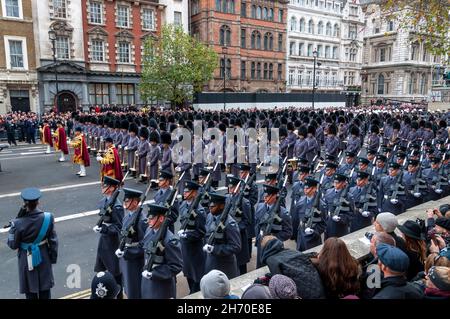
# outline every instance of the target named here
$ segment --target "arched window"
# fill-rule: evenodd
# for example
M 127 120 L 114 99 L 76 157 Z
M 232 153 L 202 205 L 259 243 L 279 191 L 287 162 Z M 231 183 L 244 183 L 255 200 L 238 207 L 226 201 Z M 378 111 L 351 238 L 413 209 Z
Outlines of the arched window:
M 318 26 L 318 34 L 322 35 L 324 32 L 324 26 L 322 21 L 319 21 Z
M 340 32 L 339 27 L 339 26 L 337 23 L 334 25 L 333 36 L 338 37 L 339 37 Z
M 381 73 L 378 77 L 378 94 L 384 94 L 384 87 L 385 79 L 383 75 Z
M 273 48 L 273 36 L 270 32 L 269 35 L 269 50 L 271 50 L 272 52 Z
M 225 46 L 229 46 L 231 42 L 231 31 L 229 26 L 223 25 L 220 29 L 220 45 Z
M 253 31 L 251 38 L 251 48 L 254 49 L 261 49 L 261 34 L 257 31 Z
M 299 22 L 299 31 L 301 32 L 305 32 L 305 19 L 303 18 L 301 18 Z
M 309 20 L 308 25 L 308 33 L 313 34 L 314 34 L 314 25 L 313 20 Z
M 332 27 L 330 22 L 329 21 L 326 25 L 326 34 L 327 36 L 331 36 L 332 34 Z
M 297 21 L 295 17 L 293 17 L 295 16 L 291 17 L 290 29 L 291 31 L 295 31 L 297 27 Z
M 222 0 L 218 0 L 214 1 L 216 2 L 216 11 L 221 11 L 222 7 Z
M 272 8 L 270 8 L 269 11 L 268 19 L 271 21 L 273 21 L 274 17 L 274 12 Z
M 261 19 L 262 13 L 262 8 L 258 6 L 257 9 L 256 13 L 256 17 L 257 19 Z
M 264 36 L 264 50 L 273 50 L 273 38 L 271 33 L 266 33 Z
M 252 18 L 256 18 L 256 6 L 254 5 L 252 5 L 251 12 L 251 16 Z
M 226 12 L 230 13 L 234 13 L 235 6 L 234 4 L 234 0 L 229 0 L 227 1 L 228 3 L 228 11 Z
M 266 7 L 264 7 L 263 10 L 263 19 L 266 20 L 268 19 L 268 11 Z

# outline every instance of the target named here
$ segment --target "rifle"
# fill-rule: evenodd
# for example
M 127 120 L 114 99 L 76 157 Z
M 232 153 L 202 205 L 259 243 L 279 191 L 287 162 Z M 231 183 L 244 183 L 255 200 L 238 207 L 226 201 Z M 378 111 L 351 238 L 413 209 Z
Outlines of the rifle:
M 374 179 L 375 168 L 375 166 L 372 170 L 371 177 L 370 175 L 369 181 L 369 185 L 367 191 L 365 195 L 363 207 L 362 206 L 361 212 L 368 211 L 369 208 L 372 207 L 376 207 L 377 205 L 376 201 L 376 197 L 372 195 L 373 188 L 374 184 L 373 177 Z
M 116 252 L 116 254 L 119 258 L 123 256 L 124 250 L 126 247 L 126 245 L 131 243 L 134 235 L 137 233 L 137 229 L 140 219 L 141 214 L 143 209 L 143 206 L 152 185 L 150 184 L 147 188 L 143 198 L 139 204 L 137 211 L 134 213 L 133 218 L 130 224 L 127 228 L 121 230 L 120 235 L 121 240 L 120 241 L 119 246 Z M 118 256 L 121 255 L 120 257 Z
M 237 198 L 234 202 L 233 206 L 231 209 L 230 213 L 237 223 L 239 223 L 242 219 L 242 212 L 239 208 L 241 207 L 241 204 L 245 194 L 245 189 L 247 185 L 251 185 L 256 178 L 256 173 L 255 173 L 250 176 L 249 174 L 243 182 L 243 186 L 240 188 L 238 197 Z
M 202 192 L 199 194 L 197 194 L 197 196 L 187 212 L 187 217 L 183 222 L 180 229 L 186 231 L 187 227 L 190 226 L 193 228 L 195 225 L 195 220 L 198 214 L 197 214 L 196 210 L 202 201 L 205 196 L 207 192 L 206 190 L 209 189 L 210 186 L 212 182 L 211 174 L 216 170 L 219 164 L 220 163 L 216 163 L 212 171 L 210 171 L 206 178 L 206 182 L 202 188 Z
M 331 217 L 338 216 L 340 216 L 339 215 L 341 211 L 346 212 L 350 211 L 350 204 L 346 197 L 350 188 L 350 182 L 347 182 L 347 184 L 344 190 L 341 194 L 339 200 L 339 204 L 334 210 L 331 214 Z M 354 174 L 353 173 L 354 169 L 351 170 L 350 177 Z
M 223 211 L 222 212 L 219 219 L 219 223 L 211 234 L 207 241 L 207 244 L 213 246 L 216 239 L 220 239 L 219 240 L 224 238 L 224 233 L 226 225 L 226 221 L 233 206 L 233 204 L 231 200 L 226 202 L 226 204 Z M 240 187 L 240 185 L 242 181 L 240 181 L 237 187 Z
M 307 217 L 307 222 L 304 224 L 305 228 L 305 229 L 310 228 L 312 228 L 314 216 L 315 216 L 318 214 L 320 215 L 321 213 L 319 208 L 318 208 L 320 201 L 321 194 L 320 183 L 318 186 L 318 189 L 312 206 L 309 212 L 309 214 L 305 214 L 305 217 Z
M 439 167 L 438 176 L 438 180 L 435 187 L 434 191 L 438 194 L 441 194 L 443 191 L 443 189 L 441 188 L 443 184 L 447 184 L 448 183 L 448 179 L 443 176 L 444 165 L 442 163 L 440 169 Z
M 164 240 L 166 236 L 167 230 L 171 222 L 170 216 L 171 212 L 171 208 L 174 204 L 178 190 L 176 186 L 172 191 L 167 200 L 164 206 L 168 209 L 164 216 L 164 220 L 157 232 L 155 239 L 148 244 L 144 249 L 145 253 L 149 255 L 149 257 L 144 266 L 142 274 L 144 278 L 150 279 L 149 273 L 157 266 L 163 263 L 164 259 L 164 251 L 165 249 Z M 180 177 L 178 184 L 181 179 Z
M 402 185 L 401 185 L 403 178 L 404 171 L 402 170 L 396 181 L 395 186 L 394 184 L 394 189 L 391 196 L 390 202 L 395 205 L 396 204 L 398 203 L 397 195 L 405 195 L 405 187 Z
M 276 202 L 268 213 L 268 217 L 262 224 L 267 225 L 261 231 L 263 235 L 268 235 L 274 232 L 278 232 L 282 230 L 282 219 L 280 215 L 280 209 L 281 201 L 286 197 L 287 193 L 284 189 L 285 185 L 286 185 L 288 176 L 286 175 L 284 179 L 282 180 L 282 184 L 280 188 L 280 193 L 278 197 Z
M 24 217 L 27 213 L 28 212 L 27 208 L 27 204 L 25 203 L 23 204 L 19 210 L 18 215 L 17 213 L 16 219 L 18 219 Z M 7 223 L 9 224 L 3 226 L 4 229 L 12 227 L 12 221 L 11 221 Z
M 421 189 L 425 189 L 427 188 L 426 183 L 422 178 L 422 170 L 420 166 L 420 164 L 418 170 L 419 170 L 418 175 L 415 181 L 413 191 L 412 193 L 414 197 L 418 198 L 422 195 L 420 191 Z
M 118 197 L 120 193 L 120 187 L 124 182 L 129 173 L 128 171 L 117 188 L 111 196 L 109 200 L 105 202 L 104 206 L 102 208 L 99 213 L 100 218 L 96 224 L 97 227 L 101 227 L 104 221 L 108 218 L 112 216 L 112 211 L 114 207 Z

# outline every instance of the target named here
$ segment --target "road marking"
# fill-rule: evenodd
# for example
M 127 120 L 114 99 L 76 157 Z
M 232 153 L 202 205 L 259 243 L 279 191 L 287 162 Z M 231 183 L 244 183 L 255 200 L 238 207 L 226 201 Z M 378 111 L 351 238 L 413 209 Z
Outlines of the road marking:
M 79 184 L 71 185 L 58 186 L 58 187 L 47 188 L 41 189 L 41 192 L 45 192 L 62 190 L 87 186 L 95 185 L 100 184 L 100 181 L 94 181 L 96 182 L 91 182 Z M 0 195 L 0 199 L 2 198 L 18 196 L 20 195 L 20 192 L 14 192 L 16 193 L 12 193 Z
M 37 155 L 23 156 L 19 156 L 6 158 L 2 158 L 0 157 L 1 160 L 13 160 L 29 158 L 42 157 L 55 156 L 54 152 L 53 154 L 45 154 Z M 10 153 L 9 156 L 11 155 Z
M 18 153 L 22 156 L 27 155 L 39 154 L 42 154 L 42 152 L 22 152 L 24 153 Z M 51 154 L 55 154 L 53 153 L 44 153 L 49 155 Z

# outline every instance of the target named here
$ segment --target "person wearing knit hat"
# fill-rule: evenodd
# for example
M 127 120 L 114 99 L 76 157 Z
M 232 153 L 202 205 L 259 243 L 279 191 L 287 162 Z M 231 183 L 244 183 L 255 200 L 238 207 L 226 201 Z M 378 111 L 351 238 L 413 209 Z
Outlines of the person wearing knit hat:
M 406 280 L 405 274 L 409 266 L 409 258 L 403 251 L 396 247 L 383 243 L 379 243 L 376 248 L 376 252 L 378 257 L 378 264 L 383 274 L 383 278 L 381 281 L 381 289 L 372 299 L 423 299 L 423 293 L 419 286 L 411 283 Z
M 272 276 L 269 282 L 269 289 L 271 294 L 274 299 L 297 299 L 297 288 L 295 282 L 290 278 L 284 275 L 278 274 Z
M 250 286 L 242 293 L 241 299 L 273 299 L 269 287 L 261 284 L 254 284 Z
M 426 277 L 426 283 L 425 294 L 427 299 L 450 299 L 450 267 L 434 266 L 430 268 Z
M 378 214 L 374 222 L 375 230 L 381 232 L 383 231 L 387 233 L 392 233 L 398 225 L 398 221 L 396 216 L 393 214 L 389 212 L 384 212 L 379 214 Z
M 240 299 L 234 295 L 230 295 L 230 282 L 226 274 L 221 271 L 213 269 L 208 273 L 203 276 L 200 283 L 200 289 L 202 294 L 205 299 Z

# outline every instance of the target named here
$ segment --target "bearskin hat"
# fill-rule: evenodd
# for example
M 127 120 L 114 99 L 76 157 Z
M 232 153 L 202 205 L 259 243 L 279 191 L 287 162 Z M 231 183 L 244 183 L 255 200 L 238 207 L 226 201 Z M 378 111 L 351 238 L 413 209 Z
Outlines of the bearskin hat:
M 150 142 L 154 142 L 159 143 L 159 135 L 156 131 L 152 131 L 151 133 L 150 131 L 150 139 L 149 137 Z
M 132 122 L 131 124 L 130 122 L 129 129 L 128 127 L 129 132 L 134 132 L 137 136 L 139 129 L 138 125 L 134 122 Z
M 351 135 L 359 136 L 359 128 L 357 126 L 353 125 L 350 130 Z
M 337 133 L 337 128 L 335 124 L 331 124 L 328 128 L 328 133 L 331 134 L 336 135 Z
M 161 143 L 164 144 L 168 144 L 170 145 L 172 141 L 171 138 L 171 134 L 167 132 L 162 132 L 161 135 Z
M 398 121 L 394 121 L 396 122 L 393 122 L 392 126 L 394 130 L 397 129 L 395 130 L 400 130 L 401 126 L 399 122 Z
M 312 134 L 314 137 L 316 130 L 316 126 L 312 125 L 309 125 L 308 128 L 307 132 L 308 134 Z

